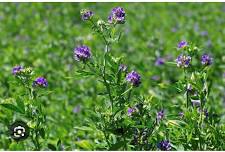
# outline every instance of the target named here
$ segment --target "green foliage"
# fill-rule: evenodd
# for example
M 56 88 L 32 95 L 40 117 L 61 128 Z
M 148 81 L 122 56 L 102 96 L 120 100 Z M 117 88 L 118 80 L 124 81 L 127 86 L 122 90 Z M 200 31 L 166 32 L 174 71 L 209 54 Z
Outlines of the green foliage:
M 1 70 L 0 77 L 0 149 L 5 150 L 159 150 L 157 144 L 163 140 L 169 140 L 173 150 L 225 150 L 224 81 L 224 61 L 225 38 L 224 5 L 220 3 L 188 3 L 184 5 L 180 3 L 80 3 L 73 4 L 69 3 L 0 3 L 0 10 L 0 54 L 1 58 L 0 63 Z M 18 119 L 26 122 L 30 129 L 30 135 L 27 140 L 16 142 L 10 138 L 8 132 L 8 126 Z M 106 19 L 114 6 L 122 6 L 126 12 L 126 22 L 122 25 L 109 24 Z M 87 63 L 78 62 L 73 59 L 73 48 L 82 44 L 88 45 L 91 49 L 93 55 Z M 139 87 L 133 87 L 126 81 L 125 77 L 132 69 L 140 73 L 142 82 Z M 181 53 L 192 56 L 191 66 L 185 70 L 176 66 L 175 59 Z M 48 89 L 32 87 L 33 79 L 43 74 L 49 83 Z M 83 22 L 80 18 L 80 9 L 88 8 L 95 13 L 91 20 Z M 209 66 L 201 66 L 201 56 L 204 52 L 213 56 L 213 64 Z M 12 75 L 11 70 L 16 65 L 21 65 L 27 68 L 18 75 Z M 177 43 L 182 40 L 187 40 L 189 45 L 183 49 L 176 49 Z M 164 109 L 165 116 L 161 121 L 157 121 L 157 112 Z M 159 66 L 155 65 L 155 60 L 160 57 L 165 58 L 165 63 Z M 127 71 L 120 71 L 118 67 L 122 64 L 128 65 Z M 200 107 L 192 107 L 192 101 L 200 101 Z M 128 108 L 133 108 L 134 112 L 129 116 Z M 187 87 L 191 85 L 192 90 L 187 93 Z M 183 116 L 179 116 L 179 112 L 184 112 Z M 205 109 L 209 113 L 206 116 Z

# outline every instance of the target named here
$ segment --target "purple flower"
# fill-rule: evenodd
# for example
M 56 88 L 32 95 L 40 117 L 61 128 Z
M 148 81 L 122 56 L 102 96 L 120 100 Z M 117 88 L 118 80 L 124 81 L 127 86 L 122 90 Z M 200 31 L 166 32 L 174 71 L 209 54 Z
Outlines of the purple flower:
M 125 23 L 125 12 L 123 8 L 119 7 L 114 7 L 116 8 L 113 8 L 108 18 L 108 22 L 112 24 L 112 23 L 121 24 Z
M 134 113 L 136 110 L 133 108 L 128 108 L 128 112 L 127 110 L 128 116 L 131 116 L 133 112 Z
M 133 86 L 138 87 L 141 83 L 141 77 L 137 72 L 133 71 L 129 73 L 128 73 L 126 77 L 126 80 L 132 84 Z
M 177 47 L 179 48 L 183 48 L 187 46 L 189 44 L 185 41 L 180 41 L 182 42 L 179 42 Z
M 123 72 L 127 71 L 127 66 L 123 64 L 120 64 L 119 69 L 119 71 L 123 71 Z
M 38 77 L 38 79 L 37 77 L 33 83 L 33 86 L 37 86 L 46 87 L 48 86 L 48 84 L 47 80 L 43 77 Z
M 87 9 L 82 9 L 84 10 L 81 10 L 80 14 L 81 12 L 81 16 L 82 20 L 85 20 L 83 21 L 91 19 L 91 17 L 95 14 L 93 12 Z
M 160 57 L 156 59 L 155 64 L 156 66 L 163 65 L 165 63 L 165 59 Z
M 158 122 L 163 119 L 165 114 L 164 115 L 164 110 L 160 110 L 162 111 L 157 112 L 157 119 L 156 117 L 157 121 Z
M 23 67 L 21 66 L 15 66 L 12 70 L 12 74 L 15 75 L 22 70 L 23 70 Z
M 191 57 L 190 56 L 186 56 L 181 54 L 182 55 L 179 55 L 175 61 L 176 61 L 178 67 L 186 68 L 189 67 L 191 61 Z
M 203 56 L 202 54 L 201 61 L 202 64 L 208 66 L 206 65 L 211 65 L 212 63 L 212 59 L 208 54 L 204 54 Z
M 74 106 L 73 113 L 79 113 L 81 109 L 81 106 L 80 105 L 77 105 L 75 108 Z
M 87 61 L 91 56 L 91 52 L 88 46 L 82 45 L 84 46 L 79 46 L 74 49 L 74 58 L 78 61 Z
M 163 151 L 167 151 L 171 150 L 172 146 L 171 148 L 171 142 L 170 144 L 169 140 L 164 140 L 160 142 L 157 147 L 161 150 Z
M 179 112 L 180 119 L 181 118 L 185 117 L 184 116 L 184 113 L 183 112 Z

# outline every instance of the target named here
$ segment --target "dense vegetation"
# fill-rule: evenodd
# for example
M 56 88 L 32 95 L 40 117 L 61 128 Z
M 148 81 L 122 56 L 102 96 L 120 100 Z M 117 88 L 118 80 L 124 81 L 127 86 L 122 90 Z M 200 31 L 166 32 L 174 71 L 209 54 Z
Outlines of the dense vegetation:
M 225 43 L 225 5 L 221 3 L 0 3 L 0 65 L 1 69 L 0 78 L 0 150 L 139 150 L 225 150 L 225 96 L 224 92 L 225 72 L 224 55 Z M 22 138 L 15 135 L 13 129 L 23 126 L 26 130 Z

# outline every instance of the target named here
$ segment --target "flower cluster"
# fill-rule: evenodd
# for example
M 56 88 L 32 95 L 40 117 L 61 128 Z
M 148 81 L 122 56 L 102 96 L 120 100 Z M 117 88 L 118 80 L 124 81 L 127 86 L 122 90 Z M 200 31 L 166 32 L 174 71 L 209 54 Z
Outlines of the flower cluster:
M 137 72 L 133 71 L 129 73 L 128 73 L 126 77 L 126 80 L 132 84 L 133 86 L 138 87 L 141 83 L 141 77 Z
M 178 43 L 177 47 L 179 48 L 183 48 L 187 46 L 189 44 L 185 41 L 182 41 Z
M 170 144 L 169 140 L 165 140 L 161 141 L 158 145 L 158 147 L 160 150 L 167 151 L 171 150 L 172 146 L 171 148 L 171 142 Z
M 93 12 L 87 9 L 82 9 L 84 10 L 80 10 L 82 11 L 80 12 L 82 20 L 85 20 L 83 21 L 91 19 L 94 14 Z
M 24 68 L 21 66 L 15 66 L 14 68 L 13 66 L 12 73 L 12 74 L 19 78 L 21 81 L 22 82 L 27 85 L 31 84 L 29 82 L 31 79 L 33 74 L 33 70 L 32 69 L 28 67 L 29 68 Z M 47 87 L 48 85 L 48 83 L 46 79 L 42 77 L 37 77 L 33 82 L 33 87 L 39 86 L 43 87 Z
M 176 62 L 178 67 L 185 68 L 189 67 L 191 63 L 190 63 L 192 59 L 192 57 L 196 52 L 196 51 L 200 50 L 195 46 L 196 47 L 191 46 L 190 47 L 186 41 L 182 41 L 180 42 L 179 42 L 177 47 L 182 49 L 186 47 L 188 47 L 188 55 L 186 55 L 182 54 L 177 57 Z M 207 54 L 203 54 L 201 58 L 201 61 L 202 65 L 203 65 L 207 66 L 212 64 L 212 60 L 214 60 Z M 159 64 L 160 64 L 160 60 L 156 63 Z
M 186 56 L 182 54 L 178 56 L 176 60 L 176 61 L 178 67 L 186 68 L 190 66 L 191 58 L 190 56 Z
M 108 18 L 108 22 L 112 24 L 112 23 L 121 24 L 125 23 L 125 12 L 123 8 L 119 7 L 114 7 L 116 8 L 113 8 Z
M 211 65 L 212 63 L 212 59 L 208 54 L 204 54 L 203 56 L 202 54 L 201 61 L 202 64 L 208 66 L 206 65 Z
M 27 77 L 31 76 L 33 73 L 33 72 L 32 68 L 28 67 L 29 68 L 24 68 L 21 66 L 15 66 L 14 68 L 13 66 L 12 73 L 14 75 L 20 77 L 24 79 Z
M 21 71 L 22 69 L 23 71 L 23 67 L 21 66 L 15 66 L 12 70 L 12 74 L 15 75 Z
M 79 46 L 74 49 L 74 58 L 78 61 L 87 61 L 91 56 L 91 52 L 89 47 L 84 45 L 83 46 Z
M 48 86 L 48 84 L 47 80 L 43 77 L 38 77 L 38 79 L 37 77 L 33 83 L 33 86 L 37 86 L 46 87 Z

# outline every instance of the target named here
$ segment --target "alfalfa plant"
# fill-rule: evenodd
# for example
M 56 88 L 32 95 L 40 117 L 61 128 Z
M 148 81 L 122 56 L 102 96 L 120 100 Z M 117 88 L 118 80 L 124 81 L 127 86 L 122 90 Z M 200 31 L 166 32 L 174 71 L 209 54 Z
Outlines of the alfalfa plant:
M 4 107 L 4 112 L 7 116 L 4 121 L 5 126 L 8 126 L 8 131 L 4 133 L 11 139 L 9 144 L 11 144 L 15 141 L 17 144 L 16 146 L 22 147 L 21 150 L 29 149 L 30 150 L 41 150 L 44 142 L 43 142 L 46 136 L 46 116 L 45 111 L 43 107 L 43 101 L 41 100 L 41 96 L 46 95 L 46 89 L 48 85 L 47 81 L 44 77 L 40 76 L 37 77 L 32 68 L 28 67 L 29 68 L 24 68 L 21 66 L 15 66 L 12 71 L 12 76 L 15 79 L 11 83 L 11 87 L 16 87 L 18 92 L 15 92 L 12 97 L 1 101 L 0 107 Z M 33 148 L 29 147 L 25 147 L 27 143 L 33 143 Z

